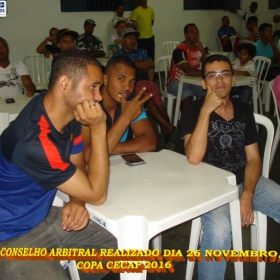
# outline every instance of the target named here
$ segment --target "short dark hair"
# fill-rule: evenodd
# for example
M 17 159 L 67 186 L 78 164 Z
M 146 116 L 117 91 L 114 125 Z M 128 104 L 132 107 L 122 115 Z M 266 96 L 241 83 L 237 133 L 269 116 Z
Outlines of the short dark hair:
M 48 31 L 50 32 L 55 29 L 59 30 L 57 29 L 59 28 L 53 27 Z
M 258 9 L 258 3 L 256 2 L 251 2 L 250 7 L 253 5 L 255 5 Z
M 136 72 L 136 67 L 133 61 L 129 58 L 125 56 L 122 55 L 118 56 L 118 55 L 110 58 L 107 63 L 105 69 L 105 74 L 108 73 L 108 72 L 110 69 L 118 64 L 123 64 L 135 70 Z
M 238 49 L 238 53 L 239 52 L 243 50 L 246 50 L 248 53 L 251 59 L 253 59 L 255 57 L 256 53 L 256 49 L 254 45 L 255 44 L 248 43 L 244 43 L 239 45 L 237 51 Z
M 118 27 L 119 24 L 125 23 L 125 24 L 127 23 L 123 20 L 121 20 L 117 22 L 115 26 L 116 27 Z
M 264 32 L 264 30 L 268 27 L 272 27 L 272 25 L 268 23 L 264 23 L 260 25 L 259 28 L 259 32 Z
M 115 7 L 115 11 L 120 7 L 122 6 L 123 7 L 125 6 L 122 4 L 117 4 Z
M 223 16 L 222 18 L 222 22 L 225 18 L 230 18 L 227 16 Z
M 184 33 L 185 35 L 188 31 L 189 26 L 197 26 L 193 23 L 191 23 L 187 24 L 184 28 Z
M 87 65 L 94 65 L 102 71 L 102 67 L 99 61 L 98 61 L 87 52 L 77 49 L 72 50 L 68 50 L 63 52 L 56 57 L 54 59 L 52 66 L 48 89 L 51 90 L 54 86 L 60 76 L 64 75 L 68 76 L 71 80 L 73 84 L 73 90 L 75 88 L 82 77 L 86 75 L 87 71 Z
M 248 24 L 252 22 L 258 22 L 258 18 L 256 16 L 252 16 L 247 19 L 247 24 Z
M 211 55 L 204 60 L 202 64 L 201 70 L 202 74 L 202 78 L 205 79 L 205 74 L 206 65 L 210 64 L 214 62 L 219 62 L 223 61 L 228 63 L 230 67 L 231 72 L 233 72 L 233 69 L 230 61 L 227 56 L 217 54 L 215 55 Z

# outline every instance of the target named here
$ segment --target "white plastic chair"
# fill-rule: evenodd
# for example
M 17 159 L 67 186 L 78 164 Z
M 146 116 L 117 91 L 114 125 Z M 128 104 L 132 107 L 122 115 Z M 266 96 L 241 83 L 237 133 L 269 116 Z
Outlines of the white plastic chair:
M 232 45 L 232 49 L 234 53 L 234 46 L 236 38 L 236 36 L 231 36 L 230 38 Z
M 167 85 L 167 77 L 170 66 L 170 62 L 172 58 L 172 55 L 167 55 L 159 57 L 158 56 L 156 63 L 156 67 L 158 72 L 159 78 L 159 85 L 161 93 L 163 98 L 167 98 L 167 112 L 170 119 L 170 122 L 172 122 L 172 116 L 173 102 L 176 97 L 171 94 L 167 92 L 166 83 Z M 162 82 L 161 75 L 161 71 L 164 71 L 164 78 Z
M 218 52 L 223 52 L 223 48 L 221 43 L 220 38 L 217 34 L 216 36 L 218 43 Z M 234 49 L 234 44 L 236 36 L 231 36 L 230 38 L 232 46 L 232 49 Z M 229 61 L 233 61 L 234 57 L 234 52 L 230 52 L 229 54 L 228 52 L 228 58 L 231 60 Z
M 35 53 L 27 56 L 23 59 L 24 64 L 26 65 L 29 71 L 30 76 L 32 80 L 35 85 L 37 90 L 47 90 L 48 88 L 48 83 L 46 79 L 46 72 L 49 71 L 52 59 L 45 58 L 44 55 Z
M 173 51 L 176 47 L 177 46 L 181 43 L 177 41 L 167 41 L 163 43 L 163 48 L 165 56 L 166 55 L 172 55 Z
M 263 114 L 262 104 L 262 100 L 261 95 L 263 88 L 266 83 L 268 83 L 265 79 L 267 75 L 267 73 L 271 63 L 271 60 L 265 57 L 259 56 L 252 58 L 256 65 L 257 83 L 257 98 L 259 99 L 260 113 Z M 269 94 L 267 85 L 265 86 L 266 90 L 264 94 L 265 95 L 264 97 L 267 101 L 267 94 Z M 265 73 L 264 75 L 262 74 Z
M 257 211 L 254 211 L 254 224 L 251 225 L 251 249 L 256 250 L 266 250 L 267 230 L 267 216 Z M 259 114 L 254 114 L 256 124 L 262 125 L 266 128 L 267 132 L 267 137 L 266 141 L 264 154 L 263 158 L 262 175 L 266 178 L 268 178 L 269 172 L 269 168 L 271 152 L 271 148 L 273 139 L 274 131 L 274 127 L 271 121 L 266 117 Z M 200 216 L 192 221 L 191 235 L 190 236 L 189 250 L 197 250 L 199 241 L 201 234 L 201 221 Z M 265 262 L 257 262 L 257 280 L 265 280 Z M 186 278 L 184 279 L 188 280 L 192 279 L 193 271 L 195 262 L 187 261 Z
M 245 43 L 250 44 L 254 44 L 254 42 L 250 40 L 242 39 L 244 40 L 239 40 L 239 44 L 244 44 Z
M 275 133 L 274 139 L 272 147 L 270 163 L 270 168 L 271 166 L 273 161 L 278 145 L 280 138 L 280 121 L 279 110 L 276 99 L 275 94 L 273 90 L 274 80 L 273 80 L 269 83 L 274 103 L 276 116 L 277 118 L 277 127 Z
M 219 55 L 223 55 L 227 57 L 228 58 L 230 58 L 230 53 L 226 52 L 214 51 L 210 50 L 209 53 L 209 55 L 214 55 L 218 54 Z
M 217 34 L 216 37 L 218 44 L 218 52 L 223 52 L 223 48 L 221 43 L 220 38 Z

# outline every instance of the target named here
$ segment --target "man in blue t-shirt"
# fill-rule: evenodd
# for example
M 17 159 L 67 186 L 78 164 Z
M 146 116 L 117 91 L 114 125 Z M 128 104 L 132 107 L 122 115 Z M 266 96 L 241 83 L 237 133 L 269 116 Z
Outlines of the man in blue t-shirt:
M 2 132 L 0 140 L 0 248 L 18 248 L 24 247 L 33 248 L 42 247 L 48 250 L 55 248 L 116 248 L 116 239 L 105 229 L 89 220 L 89 215 L 84 203 L 99 205 L 105 202 L 108 190 L 108 175 L 109 171 L 106 135 L 106 117 L 99 103 L 102 99 L 99 88 L 103 83 L 103 75 L 100 63 L 86 52 L 78 50 L 63 52 L 57 57 L 52 67 L 48 92 L 40 94 L 32 99 L 15 120 Z M 19 279 L 23 280 L 38 279 L 68 279 L 64 270 L 60 265 L 59 261 L 23 261 L 9 260 L 5 257 L 0 260 L 0 279 Z M 85 165 L 81 130 L 81 126 L 79 122 L 88 125 L 91 137 L 91 152 L 89 156 L 88 173 L 85 172 Z M 70 200 L 64 208 L 52 207 L 53 200 L 58 189 L 69 196 Z M 104 275 L 94 275 L 94 279 L 101 279 Z M 93 279 L 93 275 L 87 275 L 87 279 Z
M 266 78 L 267 81 L 270 81 L 276 78 L 276 76 L 280 75 L 280 66 L 279 68 L 278 64 L 280 61 L 280 53 L 274 41 L 273 36 L 272 25 L 268 23 L 264 23 L 259 26 L 259 31 L 260 39 L 255 43 L 256 51 L 256 56 L 262 56 L 270 59 L 271 61 L 270 67 L 268 70 Z
M 143 105 L 147 100 L 151 98 L 151 95 L 144 96 L 145 89 L 140 90 L 138 93 L 133 92 L 136 81 L 136 68 L 133 62 L 126 56 L 115 56 L 108 61 L 106 66 L 104 78 L 104 85 L 101 90 L 101 92 L 103 99 L 100 104 L 107 117 L 107 137 L 109 154 L 116 154 L 135 153 L 153 151 L 156 149 L 156 138 L 155 133 L 151 124 L 147 118 Z M 89 131 L 87 127 L 83 127 L 83 138 L 86 151 L 89 151 L 89 144 L 90 142 Z M 134 136 L 132 139 L 127 139 L 129 130 L 130 128 Z M 86 152 L 86 161 L 88 161 L 88 152 Z
M 222 45 L 223 51 L 227 52 L 231 52 L 233 51 L 230 37 L 232 36 L 236 36 L 237 34 L 236 30 L 231 26 L 229 26 L 230 22 L 229 18 L 228 16 L 224 16 L 222 19 L 222 25 L 218 31 L 218 35 Z

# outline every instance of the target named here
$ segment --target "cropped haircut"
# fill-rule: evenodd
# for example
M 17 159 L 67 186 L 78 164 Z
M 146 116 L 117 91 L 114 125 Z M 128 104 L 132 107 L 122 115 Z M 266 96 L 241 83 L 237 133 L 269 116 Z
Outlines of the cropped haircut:
M 87 69 L 88 65 L 92 65 L 98 67 L 102 72 L 102 67 L 100 63 L 95 58 L 91 57 L 89 53 L 78 49 L 71 50 L 65 51 L 60 54 L 56 57 L 52 66 L 50 78 L 49 83 L 49 87 L 48 85 L 49 90 L 52 90 L 55 84 L 62 75 L 68 76 L 71 81 L 73 85 L 73 89 L 75 89 L 78 83 L 87 73 Z
M 121 21 L 118 21 L 115 27 L 118 27 L 119 24 L 125 23 L 125 24 L 127 23 L 123 20 L 119 20 Z
M 50 32 L 55 29 L 59 30 L 57 29 L 59 28 L 53 27 L 48 31 Z
M 257 2 L 253 2 L 250 4 L 250 8 L 252 5 L 255 5 L 257 9 L 258 7 L 258 3 Z
M 115 12 L 121 5 L 123 7 L 122 3 L 119 2 L 121 1 L 118 1 L 119 3 L 118 2 L 115 6 Z
M 116 66 L 118 64 L 123 64 L 135 70 L 136 73 L 136 67 L 133 61 L 127 57 L 125 56 L 112 56 L 108 61 L 106 65 L 105 72 L 105 74 L 107 74 L 111 68 Z
M 227 18 L 229 19 L 229 17 L 227 16 L 223 16 L 222 19 L 222 21 Z
M 259 32 L 264 32 L 264 30 L 268 27 L 272 27 L 272 25 L 268 23 L 264 23 L 260 25 L 259 28 Z
M 248 43 L 244 43 L 239 45 L 237 51 L 238 49 L 238 53 L 239 52 L 243 50 L 246 50 L 248 53 L 251 59 L 253 59 L 255 57 L 256 53 L 256 49 L 254 45 L 255 44 Z
M 247 24 L 248 24 L 252 22 L 258 22 L 258 18 L 256 16 L 252 16 L 247 19 Z
M 184 28 L 184 34 L 187 34 L 189 26 L 197 26 L 193 23 L 191 23 L 187 24 Z
M 215 55 L 211 55 L 204 60 L 202 64 L 201 70 L 202 74 L 202 78 L 205 79 L 206 71 L 206 65 L 210 64 L 214 62 L 222 62 L 220 61 L 226 62 L 228 63 L 230 67 L 230 70 L 233 74 L 233 69 L 230 61 L 227 56 L 222 55 L 218 55 L 219 54 Z

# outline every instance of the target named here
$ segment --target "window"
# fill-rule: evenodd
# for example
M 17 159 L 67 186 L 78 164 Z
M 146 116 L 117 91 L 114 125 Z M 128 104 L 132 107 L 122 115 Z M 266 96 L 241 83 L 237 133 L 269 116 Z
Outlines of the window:
M 271 9 L 276 9 L 278 6 L 278 0 L 269 0 L 268 3 L 268 8 Z
M 61 11 L 64 12 L 71 12 L 92 11 L 113 11 L 115 10 L 117 5 L 123 5 L 125 10 L 128 11 L 132 10 L 138 6 L 139 2 L 138 0 L 61 0 Z
M 240 0 L 184 0 L 184 10 L 209 10 L 228 9 L 240 9 Z

